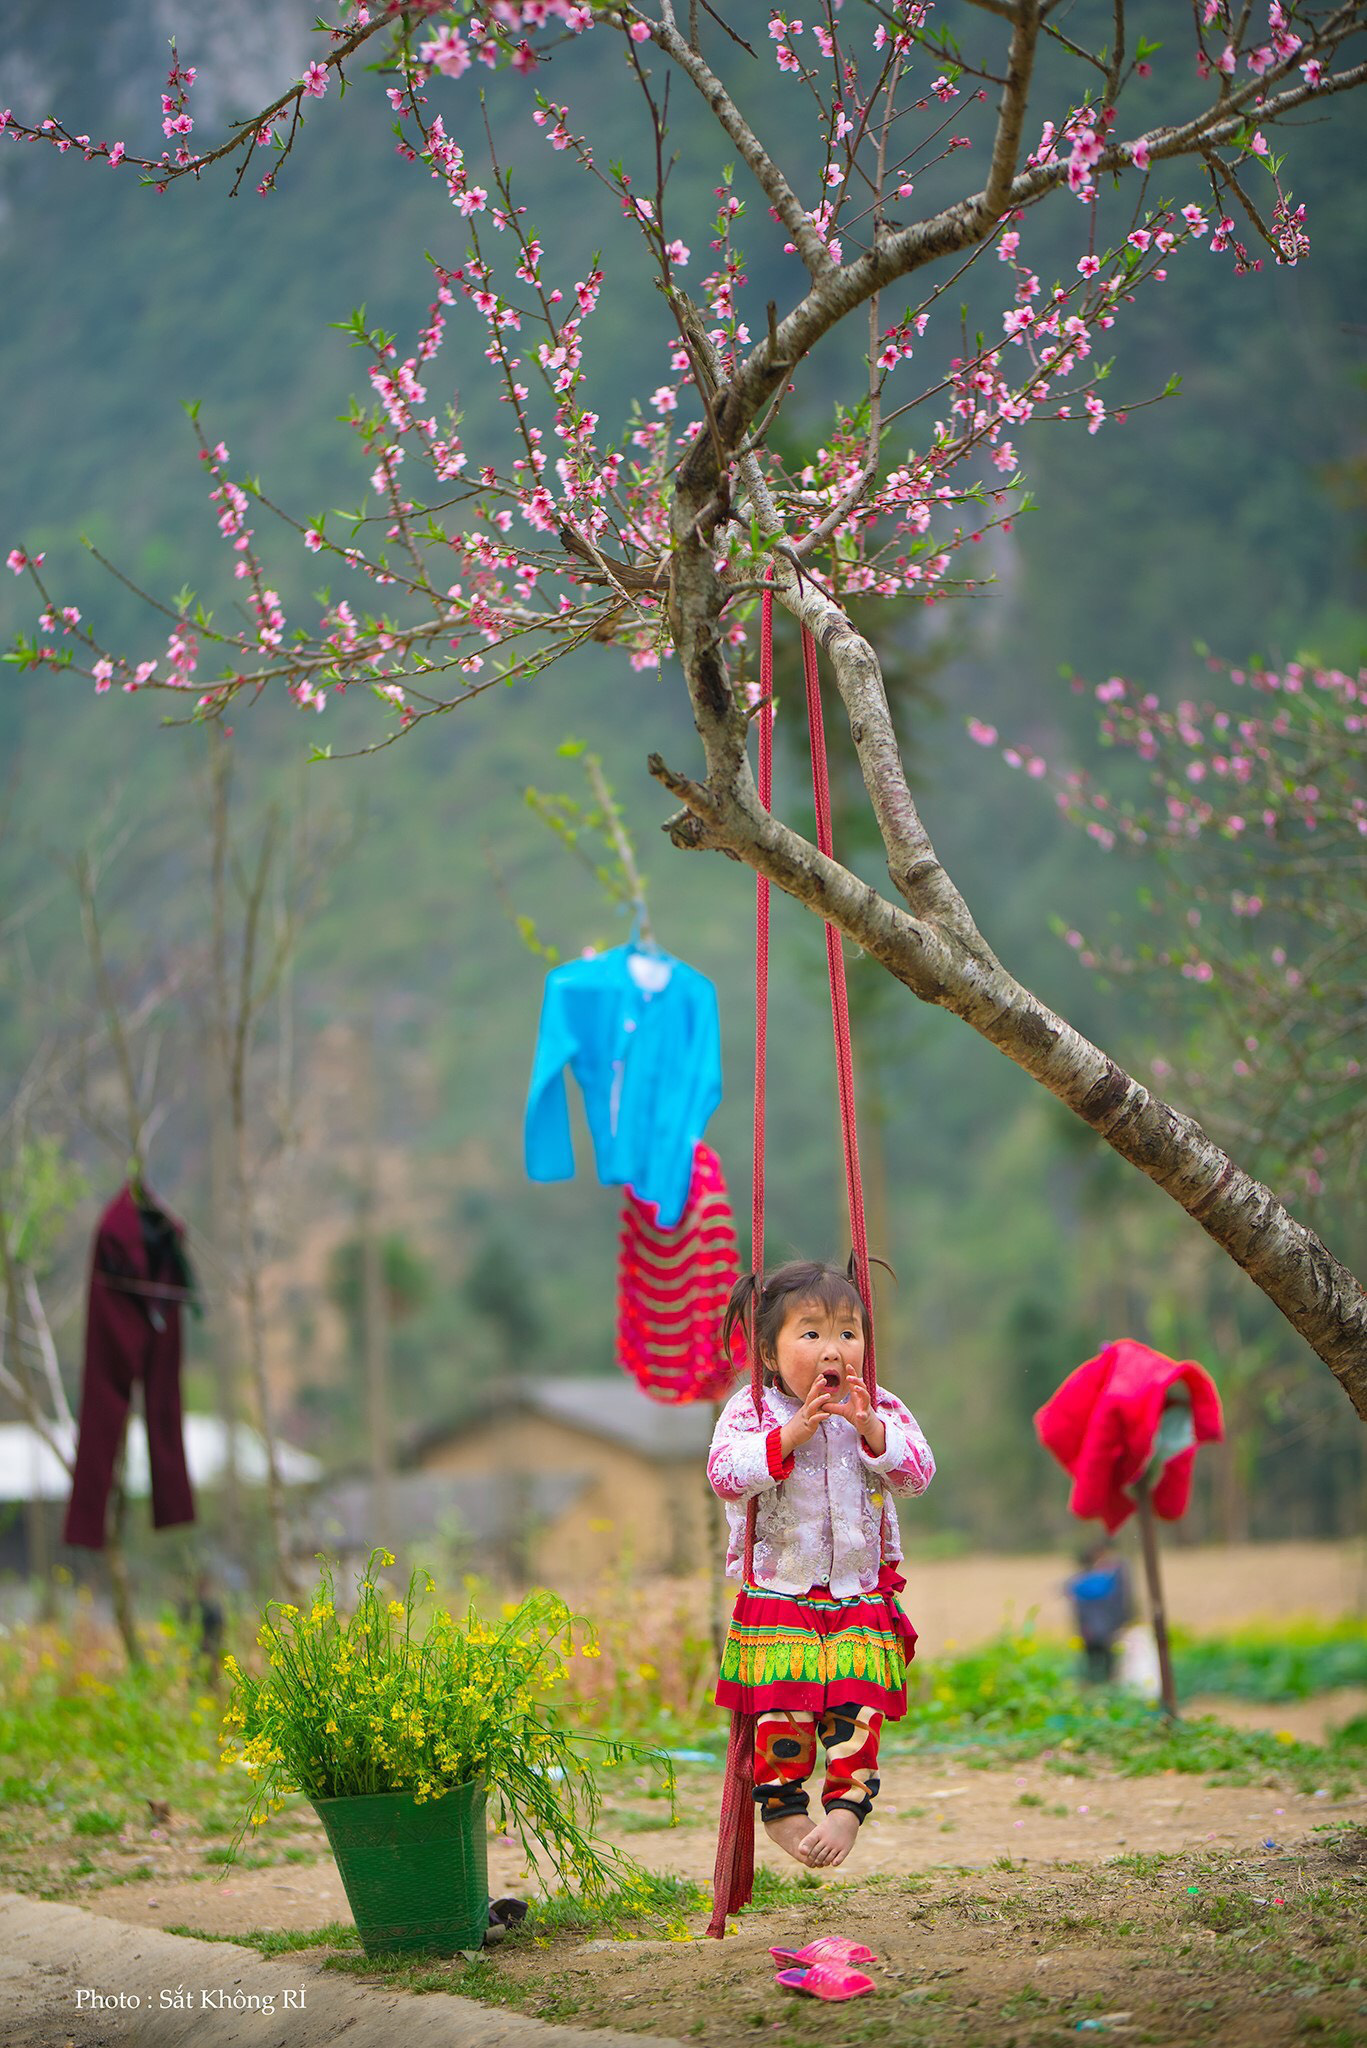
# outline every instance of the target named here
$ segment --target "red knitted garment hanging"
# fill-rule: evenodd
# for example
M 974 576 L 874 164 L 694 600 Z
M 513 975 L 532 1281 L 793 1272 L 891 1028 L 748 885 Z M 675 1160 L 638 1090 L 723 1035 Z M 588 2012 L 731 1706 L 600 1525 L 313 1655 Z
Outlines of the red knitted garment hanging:
M 720 1939 L 726 1932 L 726 1918 L 750 1901 L 754 1886 L 754 1717 L 733 1710 L 722 1796 L 713 1890 L 714 1906 L 707 1934 Z M 858 1152 L 852 1054 L 843 953 L 839 931 L 828 922 L 825 929 L 851 1234 L 860 1294 L 866 1304 L 871 1300 L 866 1232 Z M 769 882 L 763 874 L 756 875 L 756 1024 L 752 1262 L 757 1284 L 763 1275 L 765 1111 L 769 926 Z M 824 855 L 832 856 L 831 809 L 816 647 L 808 628 L 802 627 L 802 644 L 818 846 Z M 766 811 L 772 802 L 772 591 L 765 589 L 762 599 L 758 794 Z M 757 1418 L 761 1414 L 762 1382 L 752 1309 L 749 1352 L 750 1388 Z M 751 1578 L 757 1502 L 748 1503 L 743 1568 L 746 1582 Z M 872 1330 L 867 1333 L 864 1375 L 871 1396 L 877 1393 Z
M 709 1147 L 696 1143 L 689 1197 L 683 1216 L 673 1230 L 660 1227 L 657 1204 L 643 1202 L 628 1189 L 622 1212 L 619 1251 L 617 1354 L 620 1363 L 652 1399 L 673 1403 L 722 1398 L 736 1377 L 736 1365 L 721 1350 L 718 1330 L 739 1270 L 736 1233 L 720 1162 Z

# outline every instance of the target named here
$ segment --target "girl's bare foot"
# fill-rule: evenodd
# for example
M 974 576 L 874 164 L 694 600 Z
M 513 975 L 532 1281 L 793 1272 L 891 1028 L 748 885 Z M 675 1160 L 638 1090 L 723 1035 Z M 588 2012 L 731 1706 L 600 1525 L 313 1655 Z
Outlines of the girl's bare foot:
M 835 1807 L 826 1812 L 821 1822 L 811 1829 L 791 1852 L 812 1867 L 834 1867 L 845 1860 L 858 1834 L 860 1824 L 857 1816 L 847 1808 Z
M 800 1845 L 807 1836 L 812 1833 L 810 1818 L 807 1814 L 789 1813 L 764 1822 L 765 1830 L 773 1842 L 800 1863 L 807 1864 L 810 1860 Z

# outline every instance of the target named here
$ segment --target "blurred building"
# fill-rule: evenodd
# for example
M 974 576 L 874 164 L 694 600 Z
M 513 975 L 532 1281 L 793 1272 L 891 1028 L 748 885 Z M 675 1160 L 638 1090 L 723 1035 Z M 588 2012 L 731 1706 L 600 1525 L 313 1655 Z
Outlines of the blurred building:
M 71 1489 L 71 1465 L 75 1458 L 76 1430 L 54 1423 L 51 1443 L 26 1421 L 0 1422 L 0 1572 L 25 1577 L 30 1569 L 31 1512 L 44 1514 L 49 1555 L 57 1551 Z M 218 1416 L 189 1412 L 183 1416 L 183 1437 L 192 1489 L 198 1494 L 224 1485 L 229 1471 L 229 1428 Z M 125 1449 L 124 1486 L 129 1498 L 140 1501 L 150 1496 L 150 1467 L 144 1418 L 135 1411 L 129 1418 Z M 244 1487 L 259 1488 L 265 1483 L 267 1464 L 265 1442 L 255 1429 L 240 1421 L 233 1426 L 232 1442 L 238 1480 Z M 286 1442 L 276 1441 L 276 1465 L 285 1487 L 305 1488 L 321 1480 L 323 1467 L 314 1456 Z
M 488 1405 L 465 1420 L 435 1424 L 411 1442 L 386 1491 L 388 1533 L 377 1529 L 374 1482 L 360 1477 L 331 1482 L 315 1499 L 308 1524 L 313 1546 L 357 1561 L 379 1542 L 413 1559 L 516 1581 L 580 1585 L 624 1565 L 639 1576 L 687 1574 L 703 1569 L 715 1533 L 704 1467 L 715 1413 L 709 1404 L 671 1406 L 651 1401 L 623 1374 L 588 1378 L 512 1380 L 491 1390 Z

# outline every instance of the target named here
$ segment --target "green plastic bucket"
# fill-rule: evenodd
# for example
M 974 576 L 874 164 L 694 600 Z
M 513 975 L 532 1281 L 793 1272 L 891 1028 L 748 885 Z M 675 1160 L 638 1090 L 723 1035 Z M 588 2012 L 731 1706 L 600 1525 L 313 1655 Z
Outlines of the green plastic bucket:
M 395 1792 L 312 1801 L 325 1829 L 366 1954 L 425 1953 L 446 1955 L 481 1948 L 488 1923 L 488 1899 L 484 1784 L 476 1780 L 453 1788 L 440 1799 L 419 1801 L 411 1794 Z

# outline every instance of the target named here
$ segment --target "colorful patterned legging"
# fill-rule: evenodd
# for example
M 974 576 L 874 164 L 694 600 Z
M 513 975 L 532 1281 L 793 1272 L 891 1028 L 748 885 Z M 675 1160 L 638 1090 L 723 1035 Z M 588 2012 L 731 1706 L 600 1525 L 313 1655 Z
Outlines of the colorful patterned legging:
M 878 1742 L 884 1714 L 867 1706 L 854 1703 L 829 1707 L 819 1715 L 807 1710 L 773 1709 L 757 1716 L 755 1736 L 754 1795 L 761 1819 L 767 1822 L 790 1814 L 807 1815 L 809 1807 L 805 1781 L 815 1769 L 818 1738 L 826 1751 L 826 1773 L 821 1795 L 823 1809 L 841 1808 L 853 1812 L 862 1824 L 880 1787 L 877 1772 Z

